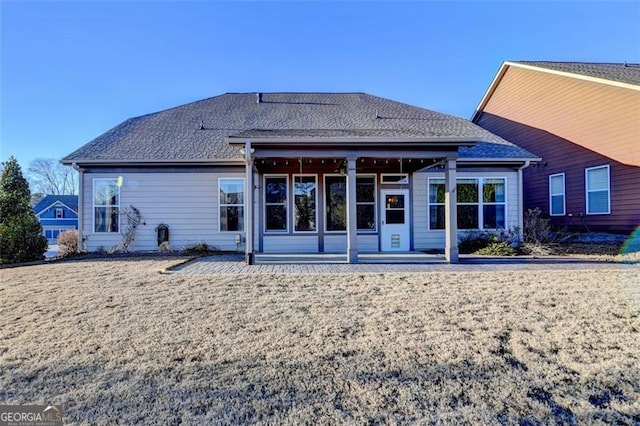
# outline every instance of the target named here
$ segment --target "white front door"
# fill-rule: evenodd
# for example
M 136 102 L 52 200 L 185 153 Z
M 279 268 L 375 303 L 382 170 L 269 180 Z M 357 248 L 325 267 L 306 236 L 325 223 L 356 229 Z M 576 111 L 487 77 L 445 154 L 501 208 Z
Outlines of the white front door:
M 410 245 L 409 198 L 409 191 L 406 189 L 398 190 L 381 190 L 381 196 L 382 200 L 381 207 L 381 250 L 384 252 L 397 251 L 410 251 Z

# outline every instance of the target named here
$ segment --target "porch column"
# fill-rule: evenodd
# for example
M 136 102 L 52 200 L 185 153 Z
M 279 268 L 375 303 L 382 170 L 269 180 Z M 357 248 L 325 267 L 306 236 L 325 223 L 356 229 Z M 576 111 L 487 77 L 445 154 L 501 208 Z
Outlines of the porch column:
M 347 203 L 347 257 L 348 263 L 358 263 L 357 232 L 357 218 L 356 195 L 356 162 L 357 158 L 347 158 L 347 189 L 346 193 Z
M 445 258 L 448 263 L 458 263 L 458 253 L 457 222 L 456 187 L 456 159 L 447 158 L 445 161 Z
M 246 247 L 245 251 L 246 257 L 246 263 L 250 265 L 254 264 L 254 250 L 253 246 L 254 234 L 254 207 L 253 160 L 251 153 L 251 143 L 246 141 L 245 148 L 246 185 L 245 192 L 245 231 Z

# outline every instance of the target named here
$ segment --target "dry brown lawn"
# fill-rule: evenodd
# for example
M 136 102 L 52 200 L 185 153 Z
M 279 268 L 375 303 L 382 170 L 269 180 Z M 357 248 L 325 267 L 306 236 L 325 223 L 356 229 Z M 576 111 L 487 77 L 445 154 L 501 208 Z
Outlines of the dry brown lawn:
M 420 273 L 395 274 L 193 276 L 185 274 L 159 274 L 158 270 L 178 261 L 163 259 L 115 259 L 68 262 L 0 270 L 0 404 L 53 403 L 62 406 L 66 421 L 77 424 L 150 423 L 164 424 L 313 423 L 572 424 L 640 424 L 640 313 L 635 300 L 640 270 Z

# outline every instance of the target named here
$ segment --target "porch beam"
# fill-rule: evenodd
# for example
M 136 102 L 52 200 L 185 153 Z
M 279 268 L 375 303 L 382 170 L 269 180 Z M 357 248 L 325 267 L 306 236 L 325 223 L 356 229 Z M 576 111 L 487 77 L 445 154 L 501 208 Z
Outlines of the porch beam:
M 265 149 L 255 148 L 253 155 L 253 159 L 278 158 L 327 158 L 331 159 L 338 158 L 349 158 L 353 157 L 366 158 L 392 158 L 415 159 L 448 158 L 457 158 L 458 154 L 456 151 L 438 150 L 433 151 L 427 150 L 342 150 L 298 149 Z
M 456 186 L 457 173 L 456 166 L 456 159 L 447 158 L 445 162 L 445 258 L 448 263 L 458 263 L 458 254 L 457 221 Z
M 353 157 L 349 157 L 347 160 L 347 191 L 346 195 L 347 201 L 347 259 L 348 263 L 358 263 L 357 230 L 357 215 L 356 192 L 356 162 L 357 158 Z

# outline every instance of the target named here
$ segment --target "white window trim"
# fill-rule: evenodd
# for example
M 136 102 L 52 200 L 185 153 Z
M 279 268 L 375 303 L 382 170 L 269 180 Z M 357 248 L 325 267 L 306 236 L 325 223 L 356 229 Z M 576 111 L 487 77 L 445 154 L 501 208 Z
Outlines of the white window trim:
M 289 194 L 290 189 L 289 174 L 264 174 L 263 177 L 263 232 L 266 234 L 288 234 L 290 227 L 290 220 L 289 218 L 291 210 L 291 205 Z M 267 230 L 267 205 L 266 198 L 266 180 L 269 178 L 285 178 L 287 188 L 286 189 L 285 194 L 286 198 L 284 204 L 286 208 L 286 212 L 285 216 L 286 220 L 286 228 L 283 230 Z M 268 205 L 281 205 L 281 203 L 271 203 Z
M 119 234 L 121 228 L 120 217 L 121 195 L 121 189 L 119 184 L 118 186 L 118 177 L 112 178 L 93 178 L 92 183 L 92 206 L 93 204 L 92 213 L 92 234 Z M 118 232 L 104 231 L 96 231 L 95 228 L 96 225 L 95 220 L 95 211 L 96 207 L 118 207 Z M 117 195 L 118 203 L 117 205 L 96 205 L 95 202 L 96 182 L 99 181 L 115 181 L 118 191 Z
M 64 209 L 61 207 L 56 207 L 55 209 L 54 218 L 57 219 L 64 219 Z M 60 216 L 58 216 L 58 213 L 60 213 Z
M 585 210 L 587 215 L 603 215 L 611 213 L 611 182 L 610 167 L 607 163 L 607 165 L 596 166 L 587 168 L 585 168 Z M 607 212 L 595 212 L 593 213 L 589 211 L 589 192 L 599 192 L 604 190 L 589 190 L 588 185 L 588 172 L 593 170 L 605 168 L 607 169 Z
M 374 213 L 374 229 L 357 229 L 357 232 L 363 234 L 376 234 L 378 231 L 378 205 L 379 207 L 378 198 L 378 185 L 377 178 L 375 174 L 356 174 L 356 180 L 359 178 L 373 178 L 374 188 L 374 199 L 373 203 Z M 356 210 L 358 205 L 371 205 L 371 202 L 360 202 L 359 204 L 356 198 Z
M 305 235 L 318 234 L 319 230 L 318 221 L 318 197 L 319 189 L 318 174 L 306 174 L 293 174 L 292 177 L 291 194 L 292 192 L 291 201 L 292 207 L 291 211 L 292 221 L 293 221 L 292 228 L 294 234 L 301 234 Z M 315 230 L 309 231 L 299 231 L 295 229 L 295 191 L 296 177 L 314 177 L 316 186 L 315 195 L 315 223 L 316 225 Z
M 560 173 L 552 174 L 548 176 L 549 198 L 549 212 L 550 216 L 566 216 L 566 183 L 565 172 Z M 552 200 L 553 196 L 558 196 L 562 194 L 562 201 L 563 199 L 562 208 L 562 213 L 553 213 L 552 207 L 553 205 Z M 562 177 L 562 193 L 552 193 L 552 179 L 557 177 Z
M 493 231 L 497 231 L 503 228 L 484 228 L 484 211 L 483 207 L 486 205 L 504 205 L 505 211 L 505 229 L 507 229 L 508 222 L 507 218 L 508 212 L 508 178 L 505 176 L 462 176 L 458 175 L 456 179 L 456 187 L 458 180 L 466 179 L 469 180 L 476 180 L 478 184 L 478 202 L 474 203 L 465 202 L 461 203 L 456 202 L 456 205 L 478 205 L 478 228 L 471 229 L 463 228 L 458 228 L 459 231 L 466 232 L 474 230 Z M 504 182 L 505 198 L 504 202 L 484 202 L 483 197 L 484 193 L 483 188 L 485 179 L 502 179 Z M 445 176 L 439 177 L 433 176 L 427 178 L 427 223 L 428 231 L 433 232 L 444 232 L 444 229 L 432 229 L 430 217 L 431 215 L 430 206 L 434 205 L 445 205 L 445 203 L 431 203 L 429 198 L 430 194 L 430 184 L 431 180 L 444 180 Z
M 246 185 L 245 178 L 241 177 L 222 177 L 218 179 L 217 197 L 218 199 L 217 215 L 218 219 L 218 233 L 233 233 L 235 234 L 247 232 L 247 228 L 246 223 L 247 219 L 246 202 Z M 220 210 L 222 206 L 243 206 L 243 230 L 222 230 L 221 227 L 222 222 L 221 219 L 221 214 Z M 220 197 L 220 189 L 223 181 L 228 181 L 231 180 L 235 180 L 242 181 L 243 195 L 243 204 L 230 204 L 222 203 Z

